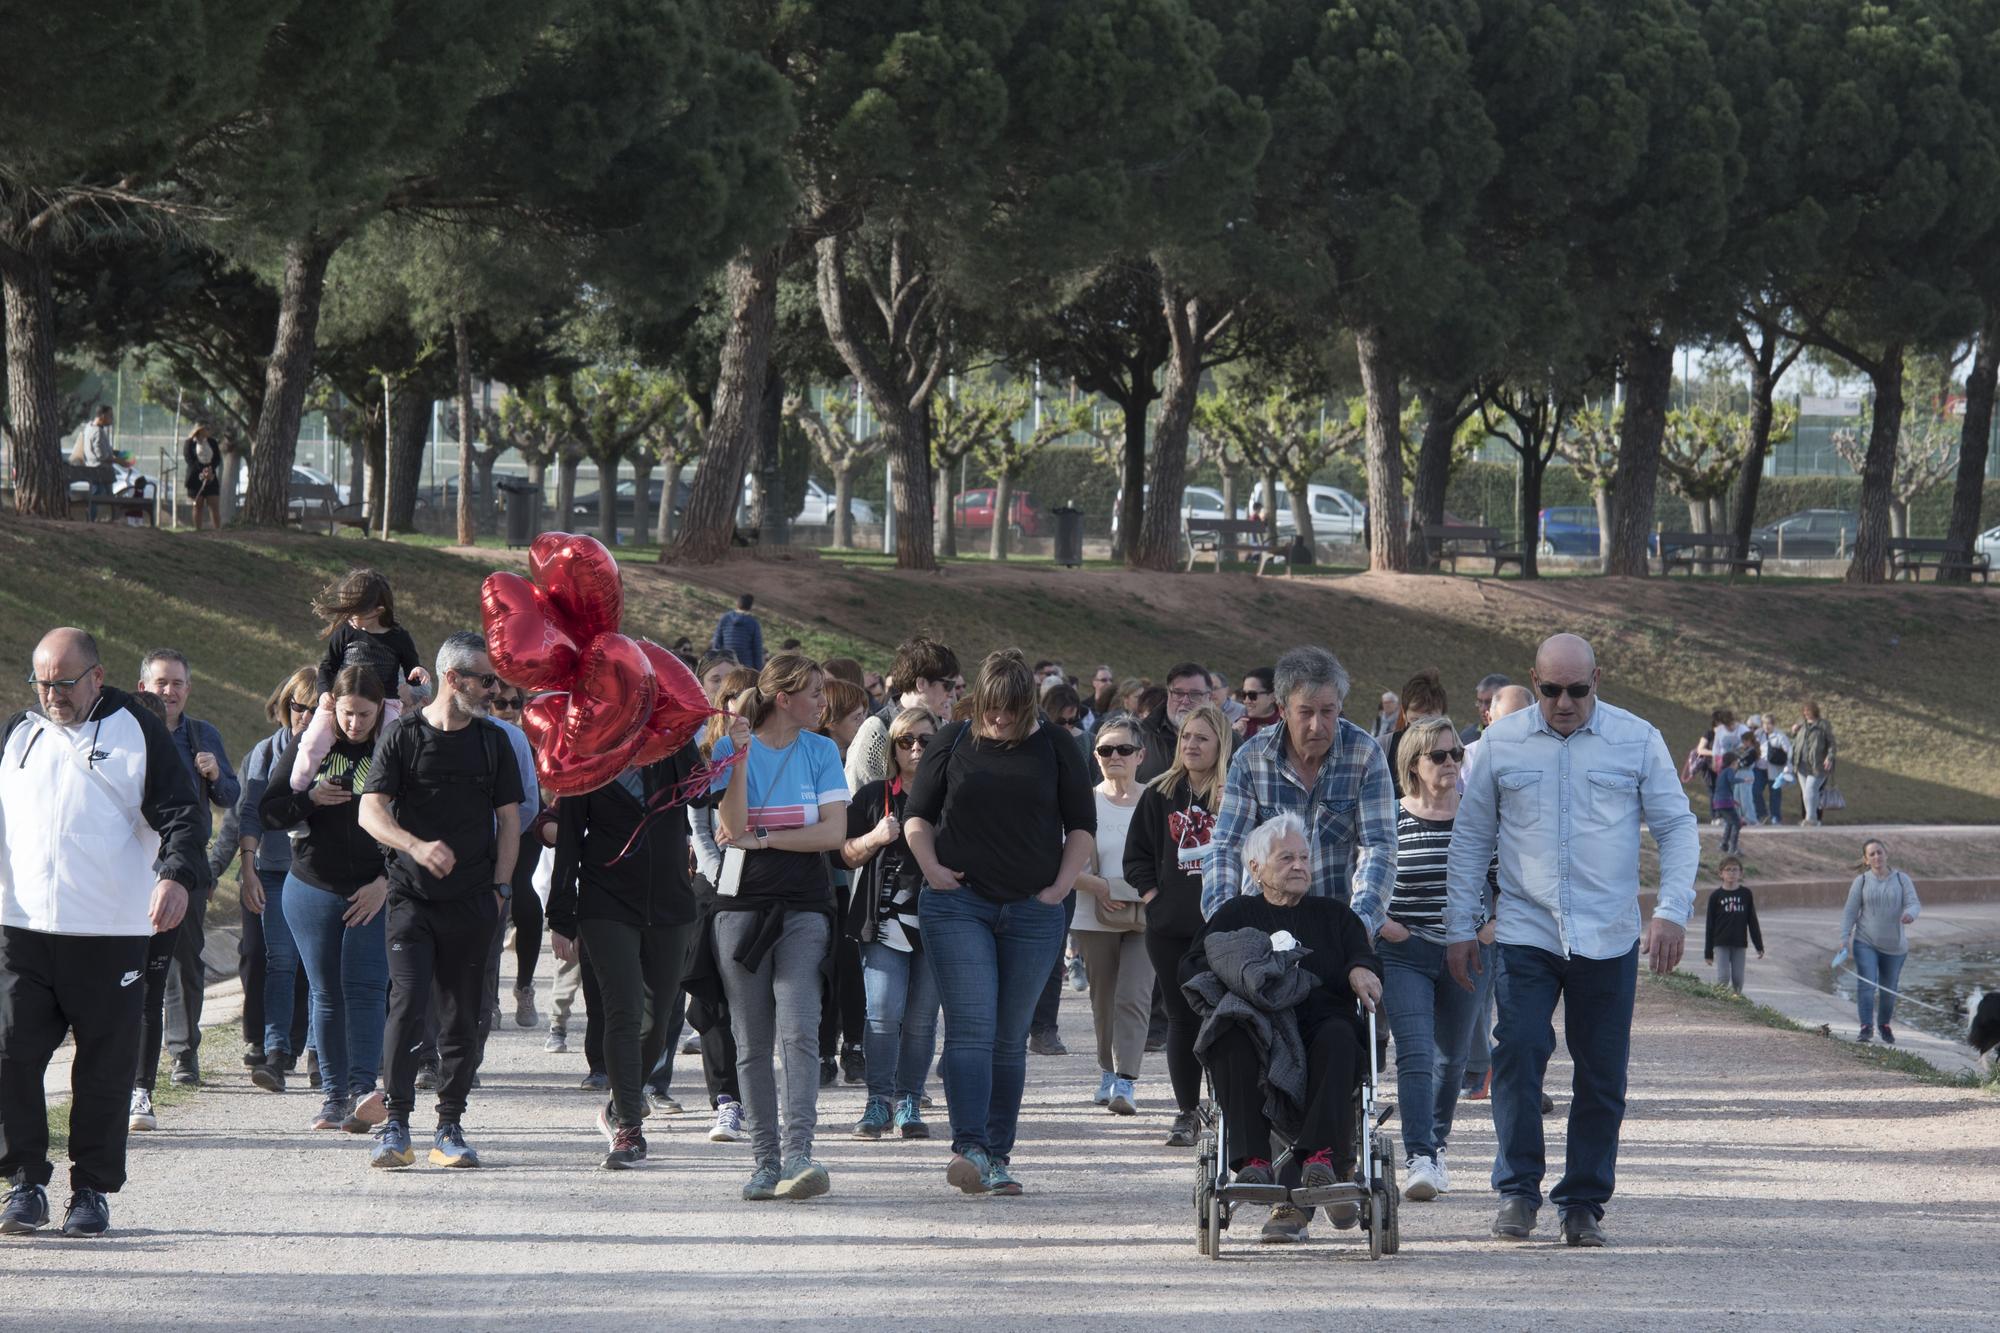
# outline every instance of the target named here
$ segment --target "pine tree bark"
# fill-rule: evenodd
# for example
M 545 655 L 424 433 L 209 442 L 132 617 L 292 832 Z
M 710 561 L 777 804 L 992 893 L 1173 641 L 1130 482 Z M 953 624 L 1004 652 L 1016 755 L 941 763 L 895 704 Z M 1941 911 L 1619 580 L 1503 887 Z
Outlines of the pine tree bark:
M 1650 574 L 1648 551 L 1658 483 L 1660 456 L 1671 389 L 1673 346 L 1672 339 L 1639 332 L 1627 341 L 1625 362 L 1627 397 L 1620 433 L 1614 534 L 1605 559 L 1605 574 L 1644 578 Z
M 710 565 L 724 558 L 731 545 L 746 469 L 759 439 L 776 317 L 779 254 L 776 248 L 742 250 L 728 265 L 725 282 L 731 316 L 724 334 L 714 404 L 706 443 L 683 518 L 682 528 L 671 547 L 661 546 L 661 562 Z
M 1188 438 L 1202 371 L 1203 356 L 1209 341 L 1203 302 L 1164 281 L 1162 302 L 1173 340 L 1160 395 L 1161 412 L 1154 432 L 1149 487 L 1145 494 L 1144 514 L 1136 545 L 1128 546 L 1127 565 L 1134 569 L 1171 570 L 1179 566 L 1182 495 L 1185 483 Z
M 305 400 L 313 379 L 318 324 L 324 299 L 326 271 L 342 238 L 310 232 L 287 243 L 280 286 L 280 307 L 272 353 L 267 364 L 264 394 L 258 410 L 250 461 L 250 478 L 240 521 L 252 527 L 282 527 L 287 517 L 291 473 Z
M 1868 369 L 1874 391 L 1870 438 L 1861 469 L 1861 495 L 1853 558 L 1843 579 L 1852 584 L 1877 584 L 1886 581 L 1887 545 L 1890 535 L 1893 477 L 1904 410 L 1903 389 L 1903 346 L 1892 343 Z
M 411 533 L 417 531 L 415 519 L 419 486 L 423 473 L 428 435 L 435 400 L 405 383 L 392 396 L 391 419 L 391 478 L 394 488 L 389 513 L 390 528 L 392 532 Z
M 471 547 L 477 539 L 473 494 L 474 461 L 472 440 L 474 424 L 472 392 L 471 342 L 467 318 L 461 313 L 453 317 L 453 335 L 456 366 L 456 390 L 459 425 L 458 488 L 455 519 L 457 544 Z M 490 480 L 490 474 L 482 479 L 482 496 L 485 481 Z
M 1962 558 L 1970 557 L 1981 526 L 1985 476 L 1992 431 L 1997 382 L 2000 378 L 2000 311 L 1990 307 L 1967 382 L 1959 457 L 1946 536 L 1951 551 Z M 1954 582 L 1969 582 L 1969 568 L 1940 569 L 1937 578 Z
M 1112 553 L 1112 559 L 1124 559 L 1144 524 L 1147 432 L 1146 412 L 1151 400 L 1150 395 L 1143 395 L 1134 403 L 1121 404 L 1123 419 L 1123 436 L 1118 524 L 1119 529 Z
M 1774 417 L 1775 380 L 1768 359 L 1760 357 L 1750 361 L 1750 389 L 1749 410 L 1751 441 L 1738 475 L 1732 532 L 1735 559 L 1748 559 L 1765 461 L 1768 453 Z M 1767 339 L 1767 348 L 1775 345 L 1775 339 Z
M 1370 570 L 1405 573 L 1410 567 L 1408 529 L 1404 513 L 1400 386 L 1395 368 L 1383 347 L 1380 332 L 1369 327 L 1355 332 L 1366 413 L 1365 433 L 1368 500 Z
M 1431 568 L 1436 561 L 1422 531 L 1424 524 L 1441 524 L 1444 520 L 1454 441 L 1461 418 L 1458 412 L 1468 391 L 1464 387 L 1432 384 L 1418 390 L 1428 407 L 1412 487 L 1411 518 L 1408 534 L 1409 550 L 1407 569 Z
M 836 549 L 847 550 L 853 548 L 853 517 L 852 512 L 853 464 L 849 464 L 834 470 L 834 511 L 832 515 L 832 538 Z
M 650 523 L 648 500 L 650 489 L 650 479 L 656 462 L 640 446 L 630 457 L 634 488 L 634 513 L 632 517 L 632 546 L 636 548 L 644 543 Z
M 53 263 L 47 239 L 37 235 L 22 248 L 0 247 L 0 290 L 4 290 L 7 375 L 6 436 L 14 471 L 16 513 L 61 519 L 68 516 L 68 493 L 57 387 Z

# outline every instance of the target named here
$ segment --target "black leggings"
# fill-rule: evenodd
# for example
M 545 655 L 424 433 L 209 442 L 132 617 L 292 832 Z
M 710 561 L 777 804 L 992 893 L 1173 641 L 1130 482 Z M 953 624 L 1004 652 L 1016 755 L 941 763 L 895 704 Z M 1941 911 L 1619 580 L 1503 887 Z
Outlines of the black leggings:
M 592 962 L 605 1015 L 600 1025 L 602 1057 L 611 1082 L 611 1097 L 620 1126 L 640 1126 L 646 1114 L 643 1086 L 666 1044 L 678 1038 L 678 1024 L 667 1026 L 672 997 L 679 994 L 695 924 L 647 927 L 590 919 L 578 922 Z M 650 1028 L 645 1024 L 649 995 L 657 1007 Z
M 1295 1168 L 1317 1150 L 1330 1149 L 1339 1173 L 1344 1180 L 1354 1169 L 1356 1154 L 1355 1097 L 1360 1043 L 1352 1023 L 1335 1017 L 1305 1037 L 1307 1068 L 1306 1102 L 1293 1156 Z M 1271 1129 L 1265 1117 L 1261 1059 L 1254 1041 L 1246 1029 L 1232 1023 L 1221 1029 L 1208 1051 L 1208 1063 L 1226 1123 L 1228 1163 L 1233 1171 L 1250 1159 L 1273 1159 Z
M 866 1031 L 866 1002 L 858 941 L 837 935 L 831 945 L 831 973 L 822 988 L 822 1013 L 819 1028 L 819 1050 L 822 1059 L 834 1059 L 847 1047 L 857 1047 L 863 1044 Z
M 512 884 L 511 919 L 515 930 L 516 988 L 528 987 L 534 983 L 543 936 L 545 908 L 533 887 L 533 876 L 543 845 L 538 835 L 524 828 Z
M 1201 1087 L 1201 1065 L 1193 1050 L 1201 1023 L 1190 1006 L 1178 983 L 1180 963 L 1192 944 L 1192 937 L 1166 934 L 1149 929 L 1144 934 L 1144 945 L 1158 980 L 1157 994 L 1164 1000 L 1167 1016 L 1166 1054 L 1168 1070 L 1178 1110 L 1182 1113 L 1192 1113 L 1197 1109 Z

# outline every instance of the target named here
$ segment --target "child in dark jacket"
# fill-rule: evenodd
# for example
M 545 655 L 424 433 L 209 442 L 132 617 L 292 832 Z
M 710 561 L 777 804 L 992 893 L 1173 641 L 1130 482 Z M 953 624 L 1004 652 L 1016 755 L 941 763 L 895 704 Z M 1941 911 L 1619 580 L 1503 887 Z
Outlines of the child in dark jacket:
M 1721 886 L 1711 892 L 1707 907 L 1704 959 L 1717 965 L 1717 984 L 1729 984 L 1736 993 L 1742 994 L 1748 946 L 1754 945 L 1759 961 L 1766 956 L 1751 889 L 1742 886 L 1742 863 L 1737 856 L 1724 857 L 1720 865 Z

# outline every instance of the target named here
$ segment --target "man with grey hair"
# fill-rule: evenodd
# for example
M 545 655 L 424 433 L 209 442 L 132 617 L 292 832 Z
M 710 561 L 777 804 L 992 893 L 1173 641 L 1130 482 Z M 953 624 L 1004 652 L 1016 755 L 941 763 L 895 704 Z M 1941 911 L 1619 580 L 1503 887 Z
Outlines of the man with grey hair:
M 1612 1193 L 1625 1098 L 1639 953 L 1648 953 L 1655 973 L 1673 972 L 1682 953 L 1699 857 L 1698 831 L 1672 758 L 1657 727 L 1596 697 L 1601 677 L 1591 646 L 1577 635 L 1559 634 L 1540 645 L 1532 678 L 1540 705 L 1497 720 L 1484 734 L 1468 770 L 1447 861 L 1447 965 L 1458 985 L 1473 990 L 1489 870 L 1497 852 L 1499 885 L 1492 1104 L 1498 1147 L 1491 1182 L 1502 1197 L 1493 1232 L 1502 1239 L 1527 1239 L 1542 1201 L 1545 1149 L 1540 1100 L 1546 1065 L 1554 1050 L 1553 1012 L 1564 1002 L 1566 1042 L 1575 1066 L 1565 1174 L 1552 1191 L 1567 1245 L 1603 1246 L 1602 1214 Z M 1641 933 L 1639 862 L 1641 822 L 1651 829 L 1659 850 L 1660 880 L 1655 912 Z
M 1238 747 L 1230 766 L 1203 875 L 1202 909 L 1205 919 L 1243 889 L 1243 846 L 1252 830 L 1282 812 L 1296 813 L 1311 832 L 1313 847 L 1312 895 L 1347 903 L 1353 898 L 1386 901 L 1394 877 L 1396 856 L 1396 807 L 1387 760 L 1367 731 L 1341 716 L 1350 681 L 1348 674 L 1331 651 L 1302 646 L 1287 652 L 1276 664 L 1274 686 L 1283 724 L 1263 730 Z
M 518 847 L 523 782 L 508 737 L 483 714 L 500 684 L 481 636 L 464 631 L 447 637 L 437 654 L 436 699 L 401 716 L 381 733 L 364 788 L 359 815 L 360 826 L 390 853 L 386 931 L 391 985 L 384 1039 L 386 1118 L 378 1130 L 370 1165 L 394 1169 L 414 1162 L 409 1131 L 418 1061 L 436 985 L 440 1073 L 431 1164 L 448 1167 L 477 1167 L 478 1154 L 466 1144 L 460 1124 L 478 1061 L 485 963 L 509 894 Z
M 1463 743 L 1469 745 L 1476 741 L 1485 728 L 1493 722 L 1492 703 L 1497 692 L 1512 685 L 1511 679 L 1503 673 L 1490 673 L 1480 679 L 1475 687 L 1474 694 L 1479 713 L 1478 724 L 1469 724 L 1461 729 L 1460 738 Z

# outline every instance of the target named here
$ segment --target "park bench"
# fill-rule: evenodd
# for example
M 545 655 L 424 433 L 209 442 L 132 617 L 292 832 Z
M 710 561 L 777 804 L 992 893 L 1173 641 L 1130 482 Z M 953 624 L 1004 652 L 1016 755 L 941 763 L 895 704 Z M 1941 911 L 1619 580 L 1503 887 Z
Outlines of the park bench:
M 1697 566 L 1724 565 L 1733 573 L 1737 569 L 1747 570 L 1760 576 L 1763 559 L 1760 551 L 1753 546 L 1749 555 L 1740 559 L 1735 556 L 1736 539 L 1732 534 L 1720 533 L 1663 532 L 1656 535 L 1657 550 L 1662 562 L 1662 572 L 1669 574 L 1676 568 L 1685 568 L 1692 576 Z
M 1492 560 L 1495 576 L 1509 564 L 1524 571 L 1524 554 L 1518 543 L 1504 543 L 1504 535 L 1498 528 L 1446 523 L 1424 523 L 1421 530 L 1431 562 L 1441 564 L 1449 561 L 1452 572 L 1456 573 L 1457 562 L 1461 557 Z
M 1261 576 L 1269 564 L 1275 561 L 1284 565 L 1288 577 L 1292 567 L 1284 549 L 1271 543 L 1267 524 L 1261 520 L 1205 519 L 1190 523 L 1184 516 L 1183 533 L 1190 549 L 1186 571 L 1191 573 L 1201 555 L 1210 554 L 1217 573 L 1226 554 L 1232 558 L 1241 553 L 1246 559 L 1254 555 L 1259 563 L 1253 576 Z
M 130 516 L 139 516 L 149 524 L 155 521 L 156 501 L 153 496 L 111 495 L 89 495 L 88 488 L 91 483 L 114 484 L 116 479 L 115 469 L 110 463 L 93 466 L 64 462 L 65 484 L 69 488 L 69 513 L 73 519 L 79 511 L 88 515 L 92 506 L 111 511 L 113 523 Z M 87 488 L 80 493 L 73 488 L 80 484 Z
M 335 486 L 327 483 L 294 484 L 289 494 L 287 513 L 288 521 L 295 521 L 303 531 L 309 523 L 326 522 L 328 536 L 334 536 L 339 527 L 350 527 L 367 532 L 368 520 L 363 506 L 356 504 L 342 504 Z
M 1890 538 L 1887 547 L 1892 576 L 1899 577 L 1906 575 L 1913 581 L 1920 580 L 1923 569 L 1932 569 L 1934 579 L 1951 570 L 1962 570 L 1984 582 L 1989 581 L 1990 559 L 1986 554 L 1975 552 L 1968 556 L 1962 549 L 1954 548 L 1947 538 L 1904 538 Z

